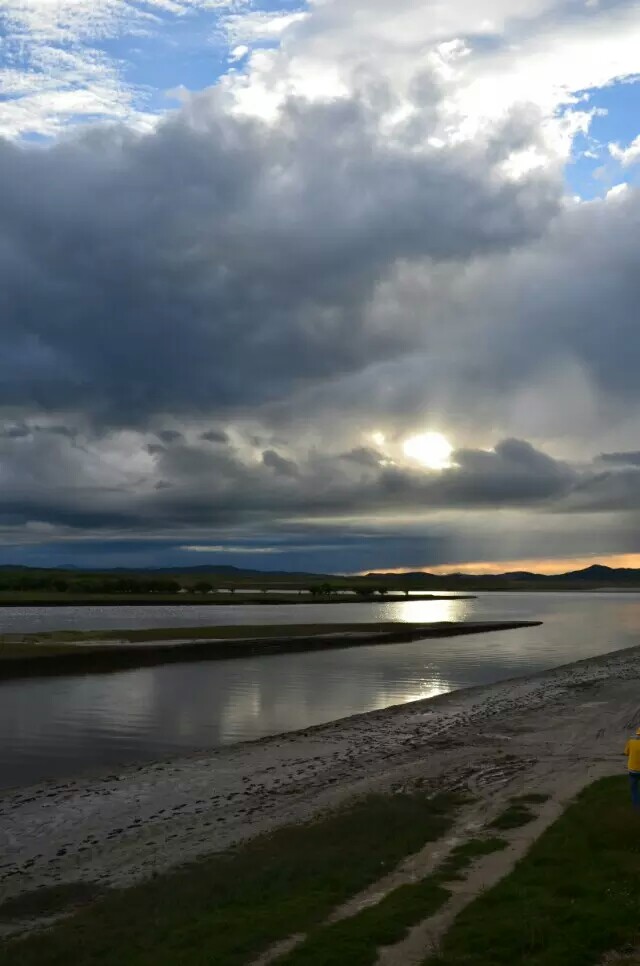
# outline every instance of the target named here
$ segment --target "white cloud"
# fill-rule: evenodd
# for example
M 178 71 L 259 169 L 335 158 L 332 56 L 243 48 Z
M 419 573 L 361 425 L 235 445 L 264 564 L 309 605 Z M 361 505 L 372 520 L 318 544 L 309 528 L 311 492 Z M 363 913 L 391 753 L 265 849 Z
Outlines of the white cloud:
M 260 41 L 272 41 L 280 37 L 293 26 L 306 20 L 309 14 L 303 11 L 287 12 L 279 12 L 251 11 L 243 14 L 230 14 L 225 21 L 225 26 L 227 33 L 231 38 L 248 43 L 254 43 Z
M 431 142 L 483 135 L 484 129 L 526 103 L 541 111 L 540 142 L 535 152 L 515 150 L 511 168 L 516 175 L 534 165 L 568 158 L 578 113 L 589 123 L 591 114 L 575 102 L 575 93 L 635 74 L 640 40 L 640 17 L 636 0 L 615 0 L 605 6 L 589 3 L 581 7 L 556 0 L 487 0 L 477 8 L 466 0 L 432 0 L 426 4 L 411 0 L 310 0 L 305 8 L 265 12 L 248 0 L 57 0 L 4 0 L 10 56 L 0 82 L 6 97 L 0 117 L 0 131 L 13 136 L 28 132 L 51 134 L 73 120 L 101 118 L 128 121 L 144 110 L 144 93 L 122 82 L 121 64 L 106 59 L 94 46 L 102 39 L 138 33 L 152 34 L 158 26 L 194 12 L 211 12 L 214 32 L 230 46 L 233 69 L 224 86 L 243 112 L 273 117 L 282 101 L 291 94 L 313 99 L 346 96 L 355 83 L 364 84 L 375 74 L 377 84 L 389 84 L 396 99 L 396 118 L 408 124 L 420 94 L 420 75 L 429 75 L 445 92 Z M 247 68 L 241 73 L 234 64 L 247 56 Z M 557 118 L 558 107 L 568 108 L 568 116 Z
M 626 194 L 629 189 L 629 184 L 622 182 L 610 188 L 606 193 L 606 199 L 611 199 L 618 198 L 623 195 Z
M 622 147 L 617 143 L 613 143 L 609 144 L 609 151 L 612 157 L 619 162 L 624 167 L 628 167 L 640 161 L 640 134 L 626 147 Z
M 229 55 L 229 60 L 232 62 L 236 62 L 240 60 L 246 56 L 249 52 L 249 48 L 246 44 L 242 44 L 237 46 L 232 49 Z
M 130 36 L 152 34 L 166 26 L 166 18 L 186 17 L 190 12 L 207 11 L 219 15 L 244 7 L 244 0 L 55 0 L 4 0 L 2 7 L 3 28 L 3 65 L 0 71 L 0 93 L 4 96 L 0 108 L 0 134 L 12 138 L 34 134 L 51 137 L 73 122 L 100 120 L 125 121 L 140 126 L 150 122 L 145 110 L 147 92 L 124 81 L 122 63 L 116 58 L 110 58 L 100 48 L 100 42 Z
M 429 134 L 432 144 L 487 136 L 487 131 L 514 113 L 539 113 L 539 137 L 537 146 L 515 147 L 510 170 L 516 177 L 536 166 L 567 161 L 577 132 L 587 133 L 594 113 L 576 94 L 635 74 L 640 44 L 640 8 L 636 0 L 618 0 L 604 9 L 595 5 L 579 7 L 554 0 L 490 0 L 477 9 L 466 0 L 424 3 L 402 0 L 390 4 L 381 0 L 310 0 L 308 16 L 286 23 L 277 50 L 255 52 L 244 77 L 234 77 L 228 86 L 241 111 L 274 118 L 285 99 L 291 95 L 320 100 L 348 95 L 355 85 L 370 85 L 380 104 L 381 124 L 391 120 L 385 111 L 384 98 L 392 91 L 395 117 L 390 129 L 411 123 L 412 111 L 422 100 L 422 83 L 438 84 L 444 94 Z M 248 33 L 260 23 L 249 15 L 232 20 L 240 37 L 244 21 Z

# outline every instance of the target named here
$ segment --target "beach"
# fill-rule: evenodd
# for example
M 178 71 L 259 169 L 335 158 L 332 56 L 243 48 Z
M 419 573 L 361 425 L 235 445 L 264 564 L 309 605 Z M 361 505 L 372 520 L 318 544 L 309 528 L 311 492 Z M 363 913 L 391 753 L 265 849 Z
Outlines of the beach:
M 62 782 L 46 782 L 0 794 L 0 900 L 45 886 L 82 881 L 122 887 L 279 826 L 300 822 L 352 796 L 373 790 L 392 791 L 418 784 L 430 790 L 467 789 L 491 810 L 501 798 L 523 791 L 541 791 L 550 796 L 549 810 L 559 809 L 579 788 L 598 777 L 624 771 L 624 737 L 639 719 L 640 647 L 634 647 L 532 676 L 466 690 L 345 719 L 309 729 L 169 761 L 156 762 Z

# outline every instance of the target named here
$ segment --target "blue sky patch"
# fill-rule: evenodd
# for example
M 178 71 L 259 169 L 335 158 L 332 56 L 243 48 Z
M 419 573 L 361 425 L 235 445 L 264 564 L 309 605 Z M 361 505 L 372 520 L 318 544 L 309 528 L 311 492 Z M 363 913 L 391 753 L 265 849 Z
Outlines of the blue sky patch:
M 640 85 L 638 77 L 587 93 L 589 97 L 584 106 L 597 112 L 593 118 L 588 135 L 579 134 L 574 141 L 573 161 L 567 167 L 566 175 L 569 190 L 587 200 L 603 196 L 614 186 L 623 182 L 637 185 L 640 171 L 637 165 L 623 166 L 609 152 L 609 144 L 617 143 L 624 147 L 628 146 L 640 132 Z

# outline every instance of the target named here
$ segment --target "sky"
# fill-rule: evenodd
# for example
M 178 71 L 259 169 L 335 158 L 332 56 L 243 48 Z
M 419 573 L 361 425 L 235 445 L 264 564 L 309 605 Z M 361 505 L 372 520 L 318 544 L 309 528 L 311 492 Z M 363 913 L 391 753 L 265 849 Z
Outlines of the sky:
M 640 567 L 640 84 L 640 3 L 629 0 L 306 0 L 4 0 L 0 14 L 0 563 L 96 567 L 217 565 L 316 572 L 536 569 L 553 573 L 598 561 Z

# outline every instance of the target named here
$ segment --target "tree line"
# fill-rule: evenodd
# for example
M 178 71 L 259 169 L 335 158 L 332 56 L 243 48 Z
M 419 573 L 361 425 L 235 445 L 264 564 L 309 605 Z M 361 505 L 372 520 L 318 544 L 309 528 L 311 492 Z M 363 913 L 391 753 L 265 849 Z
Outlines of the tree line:
M 181 589 L 181 584 L 175 580 L 163 577 L 131 577 L 127 576 L 109 577 L 105 576 L 77 577 L 70 577 L 59 575 L 33 575 L 12 574 L 0 576 L 0 591 L 59 593 L 94 594 L 141 594 L 154 593 L 169 594 L 178 593 Z

